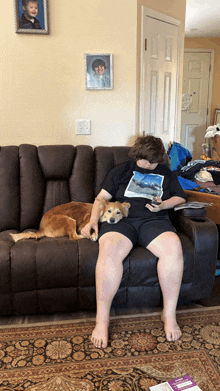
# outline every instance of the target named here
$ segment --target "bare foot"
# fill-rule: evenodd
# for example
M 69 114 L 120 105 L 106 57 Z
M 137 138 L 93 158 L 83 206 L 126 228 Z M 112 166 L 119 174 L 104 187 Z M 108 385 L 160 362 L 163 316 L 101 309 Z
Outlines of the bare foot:
M 176 341 L 181 337 L 182 333 L 176 321 L 176 317 L 172 315 L 165 316 L 164 311 L 161 316 L 161 319 L 164 323 L 164 330 L 166 335 L 167 341 L 171 342 L 172 341 Z
M 100 348 L 105 348 L 107 347 L 108 339 L 108 323 L 101 322 L 97 322 L 95 327 L 92 333 L 91 340 L 95 347 Z

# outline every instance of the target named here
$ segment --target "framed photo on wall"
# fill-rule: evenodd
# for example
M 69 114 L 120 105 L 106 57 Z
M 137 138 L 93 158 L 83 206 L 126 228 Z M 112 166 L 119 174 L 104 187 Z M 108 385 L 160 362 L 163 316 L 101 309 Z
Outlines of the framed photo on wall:
M 16 33 L 33 34 L 49 34 L 48 21 L 48 0 L 14 0 L 15 20 Z
M 214 125 L 220 124 L 220 109 L 216 109 L 215 112 Z
M 85 54 L 85 88 L 89 90 L 100 90 L 113 89 L 113 54 Z

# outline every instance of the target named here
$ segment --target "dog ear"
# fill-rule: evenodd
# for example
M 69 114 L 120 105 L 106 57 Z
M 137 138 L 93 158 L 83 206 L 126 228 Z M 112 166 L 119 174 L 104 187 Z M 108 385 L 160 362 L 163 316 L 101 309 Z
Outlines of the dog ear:
M 131 207 L 130 203 L 124 202 L 121 204 L 123 210 L 124 216 L 127 217 L 129 212 L 129 208 Z

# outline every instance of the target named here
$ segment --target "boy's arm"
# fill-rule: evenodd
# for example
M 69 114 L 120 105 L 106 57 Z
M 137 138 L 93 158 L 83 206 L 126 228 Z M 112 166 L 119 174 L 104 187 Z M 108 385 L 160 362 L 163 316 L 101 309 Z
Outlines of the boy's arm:
M 171 209 L 178 205 L 182 203 L 185 203 L 186 201 L 184 198 L 176 196 L 175 196 L 163 201 L 158 197 L 157 196 L 157 201 L 161 203 L 158 205 L 151 203 L 153 204 L 146 204 L 145 207 L 146 207 L 152 212 L 156 212 L 167 209 Z
M 160 210 L 165 209 L 171 209 L 178 205 L 186 202 L 186 200 L 184 198 L 176 196 L 174 196 L 169 199 L 163 201 L 162 204 L 162 209 Z
M 81 234 L 87 238 L 90 239 L 91 237 L 91 230 L 94 230 L 95 234 L 98 235 L 98 223 L 100 215 L 100 202 L 103 201 L 110 201 L 112 197 L 108 192 L 103 189 L 102 189 L 98 195 L 95 199 L 92 210 L 89 223 L 82 229 Z

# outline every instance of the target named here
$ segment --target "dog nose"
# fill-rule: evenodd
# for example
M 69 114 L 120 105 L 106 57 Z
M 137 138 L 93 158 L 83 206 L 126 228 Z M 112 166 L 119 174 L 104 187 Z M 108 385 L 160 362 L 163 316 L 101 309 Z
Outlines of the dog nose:
M 115 222 L 115 218 L 110 218 L 110 223 L 114 223 Z

